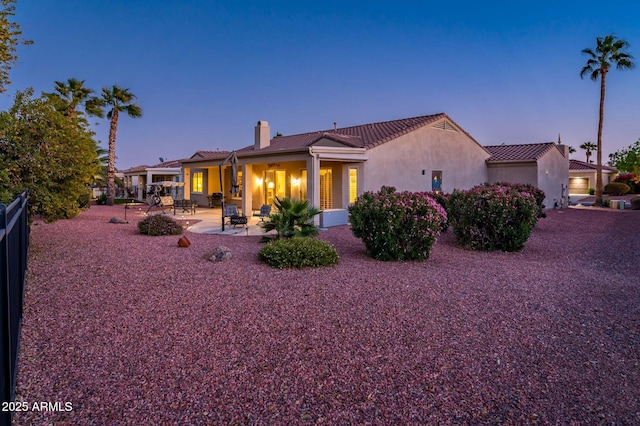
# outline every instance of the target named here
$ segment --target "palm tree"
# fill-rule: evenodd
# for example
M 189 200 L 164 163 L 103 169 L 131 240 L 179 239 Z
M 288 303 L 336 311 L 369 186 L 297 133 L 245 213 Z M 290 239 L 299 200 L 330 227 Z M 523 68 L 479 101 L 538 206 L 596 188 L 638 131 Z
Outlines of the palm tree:
M 624 50 L 630 46 L 627 41 L 619 39 L 613 34 L 609 34 L 603 38 L 599 36 L 596 40 L 596 46 L 595 51 L 589 48 L 583 49 L 581 52 L 589 56 L 586 64 L 582 69 L 580 73 L 581 78 L 588 76 L 594 81 L 600 80 L 600 96 L 599 117 L 597 141 L 597 165 L 596 172 L 595 205 L 602 206 L 602 133 L 604 117 L 604 106 L 606 82 L 606 75 L 613 64 L 618 69 L 631 69 L 636 66 L 632 61 L 633 57 Z
M 593 151 L 597 151 L 597 145 L 589 141 L 587 141 L 579 146 L 579 148 L 585 150 L 586 152 L 586 162 L 589 163 Z
M 69 78 L 67 82 L 55 81 L 55 93 L 45 93 L 46 96 L 60 103 L 60 108 L 65 112 L 68 117 L 73 118 L 76 116 L 76 111 L 78 106 L 83 104 L 90 100 L 90 96 L 94 91 L 84 86 L 84 80 L 78 80 L 74 78 Z M 89 108 L 85 108 L 88 114 L 93 115 L 92 102 L 89 103 Z
M 576 149 L 571 146 L 569 146 L 568 149 L 569 150 L 569 154 L 572 154 L 576 152 Z
M 133 102 L 137 97 L 127 89 L 115 85 L 110 88 L 103 88 L 101 98 L 94 103 L 96 107 L 104 107 L 108 108 L 107 117 L 110 121 L 108 149 L 107 191 L 107 205 L 113 205 L 115 193 L 115 151 L 116 137 L 119 115 L 120 112 L 125 112 L 130 118 L 138 118 L 142 117 L 142 110 L 138 105 Z

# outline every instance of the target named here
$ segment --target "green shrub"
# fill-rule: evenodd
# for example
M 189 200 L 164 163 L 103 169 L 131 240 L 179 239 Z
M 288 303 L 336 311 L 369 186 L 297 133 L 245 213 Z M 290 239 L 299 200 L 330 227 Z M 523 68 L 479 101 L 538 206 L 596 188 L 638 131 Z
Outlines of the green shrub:
M 604 193 L 615 196 L 621 196 L 627 194 L 631 188 L 627 184 L 619 182 L 612 182 L 607 184 L 604 189 Z
M 627 184 L 630 188 L 630 193 L 636 194 L 640 193 L 640 176 L 633 173 L 623 173 L 616 177 L 613 182 Z
M 182 234 L 182 226 L 172 218 L 164 214 L 155 214 L 147 217 L 138 223 L 138 231 L 142 234 L 153 236 L 178 235 Z
M 275 239 L 285 238 L 313 236 L 318 235 L 318 226 L 313 222 L 313 217 L 322 211 L 314 207 L 310 206 L 307 200 L 292 199 L 287 197 L 282 199 L 275 197 L 274 204 L 276 208 L 276 212 L 269 215 L 268 219 L 264 224 L 263 229 L 265 233 L 275 229 L 277 233 Z
M 610 208 L 611 206 L 611 201 L 608 199 L 603 199 L 602 202 L 602 207 L 606 208 Z
M 338 262 L 338 254 L 334 247 L 328 243 L 311 237 L 292 237 L 294 238 L 282 239 L 273 241 L 264 246 L 258 253 L 260 259 L 273 267 L 281 269 L 288 268 L 296 268 L 326 266 L 332 265 Z
M 353 234 L 364 241 L 368 256 L 381 260 L 409 260 L 428 259 L 430 251 L 447 220 L 447 214 L 444 208 L 425 193 L 396 192 L 394 187 L 382 187 L 378 193 L 368 192 L 363 194 L 349 207 L 350 219 Z
M 79 208 L 82 210 L 85 210 L 90 208 L 91 195 L 91 190 L 87 190 L 79 196 L 78 201 Z
M 595 189 L 593 188 L 588 188 L 588 194 L 590 195 L 594 195 L 595 193 Z
M 632 210 L 640 210 L 640 197 L 635 197 L 630 200 Z
M 101 195 L 97 197 L 96 201 L 96 205 L 106 205 L 107 201 L 107 196 L 105 193 L 101 193 Z
M 521 192 L 511 187 L 496 185 L 481 185 L 466 191 L 455 191 L 451 196 L 449 206 L 449 220 L 454 232 L 457 243 L 477 250 L 490 251 L 494 250 L 513 251 L 520 250 L 529 237 L 538 219 L 539 209 L 535 198 L 529 193 Z

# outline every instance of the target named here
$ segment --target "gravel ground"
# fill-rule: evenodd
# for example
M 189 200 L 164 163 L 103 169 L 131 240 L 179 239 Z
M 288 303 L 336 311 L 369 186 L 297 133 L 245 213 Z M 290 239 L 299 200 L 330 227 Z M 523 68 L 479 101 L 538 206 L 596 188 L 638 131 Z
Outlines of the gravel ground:
M 640 237 L 640 212 L 590 209 L 554 211 L 539 222 L 524 250 L 518 253 L 481 253 L 456 247 L 450 230 L 438 240 L 428 261 L 387 263 L 366 259 L 363 246 L 345 226 L 322 232 L 320 237 L 335 245 L 341 257 L 338 266 L 307 270 L 275 270 L 257 261 L 258 237 L 231 237 L 188 233 L 190 248 L 177 248 L 177 237 L 137 236 L 135 224 L 119 225 L 106 223 L 111 216 L 122 216 L 122 207 L 95 206 L 72 221 L 33 225 L 16 400 L 27 402 L 72 402 L 72 411 L 25 412 L 14 415 L 14 425 L 169 424 L 389 424 L 640 424 Z M 219 265 L 202 259 L 204 253 L 216 245 L 230 246 L 235 258 Z

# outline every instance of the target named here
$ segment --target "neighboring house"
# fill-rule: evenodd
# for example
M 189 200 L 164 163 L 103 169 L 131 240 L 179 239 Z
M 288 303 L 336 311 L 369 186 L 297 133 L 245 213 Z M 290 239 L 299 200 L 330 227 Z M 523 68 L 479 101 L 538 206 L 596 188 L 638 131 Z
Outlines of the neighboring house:
M 589 195 L 589 188 L 596 189 L 597 166 L 594 164 L 582 161 L 571 159 L 569 169 L 569 195 Z M 604 186 L 614 180 L 618 173 L 616 168 L 603 165 L 602 168 L 602 181 Z
M 185 187 L 185 198 L 197 199 L 198 205 L 206 205 L 206 197 L 215 192 L 224 192 L 225 203 L 236 203 L 247 214 L 265 204 L 271 204 L 276 196 L 306 199 L 324 211 L 345 210 L 362 192 L 379 190 L 382 185 L 393 186 L 399 190 L 451 192 L 455 189 L 466 189 L 488 181 L 504 180 L 514 182 L 531 183 L 547 191 L 551 200 L 562 197 L 562 184 L 565 190 L 568 184 L 568 160 L 562 153 L 563 145 L 536 144 L 535 153 L 520 156 L 521 146 L 504 146 L 518 153 L 512 160 L 506 156 L 493 156 L 490 150 L 480 144 L 445 113 L 431 115 L 339 128 L 335 124 L 333 129 L 294 135 L 270 137 L 270 128 L 267 122 L 259 121 L 256 126 L 254 143 L 237 151 L 240 192 L 233 196 L 229 193 L 231 164 L 222 164 L 230 153 L 226 151 L 199 151 L 190 158 L 181 160 Z
M 529 144 L 485 146 L 492 155 L 487 162 L 489 182 L 508 181 L 506 182 L 531 184 L 544 191 L 546 195 L 544 203 L 548 209 L 562 204 L 567 205 L 569 174 L 569 155 L 567 146 L 549 142 Z
M 145 200 L 149 184 L 168 181 L 171 182 L 180 182 L 182 173 L 180 161 L 176 160 L 162 162 L 153 166 L 143 165 L 130 168 L 124 171 L 124 184 L 126 193 L 125 196 L 135 198 L 139 200 Z

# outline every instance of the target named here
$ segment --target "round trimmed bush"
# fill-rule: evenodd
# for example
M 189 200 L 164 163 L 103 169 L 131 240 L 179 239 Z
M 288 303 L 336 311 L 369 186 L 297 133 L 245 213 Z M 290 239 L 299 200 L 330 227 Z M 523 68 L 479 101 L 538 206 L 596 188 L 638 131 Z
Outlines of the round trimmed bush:
M 545 206 L 544 204 L 544 200 L 546 196 L 545 192 L 531 184 L 516 183 L 502 182 L 497 182 L 493 185 L 503 186 L 511 188 L 516 190 L 522 193 L 526 193 L 530 194 L 535 198 L 538 209 L 538 218 L 545 218 L 546 214 L 544 211 Z M 491 186 L 490 184 L 486 183 L 485 186 Z
M 257 252 L 260 259 L 271 266 L 279 269 L 327 266 L 337 263 L 339 258 L 337 251 L 332 245 L 326 242 L 315 238 L 307 237 L 294 237 L 292 238 L 276 240 L 269 243 Z
M 153 236 L 178 235 L 183 234 L 182 226 L 173 219 L 165 214 L 155 214 L 147 217 L 138 223 L 138 231 L 142 234 Z
M 451 194 L 449 208 L 449 220 L 454 232 L 457 243 L 477 250 L 490 251 L 496 250 L 509 251 L 516 251 L 521 249 L 529 237 L 538 219 L 539 208 L 533 195 L 526 192 L 521 192 L 508 186 L 494 185 L 481 185 L 466 191 L 455 191 Z
M 353 234 L 364 242 L 368 256 L 380 260 L 413 260 L 428 259 L 431 248 L 445 226 L 447 219 L 447 214 L 444 208 L 436 201 L 424 193 L 396 192 L 394 187 L 382 187 L 378 193 L 368 192 L 361 195 L 354 204 L 349 207 L 350 219 Z
M 612 182 L 607 184 L 604 189 L 604 193 L 615 196 L 621 196 L 626 194 L 631 190 L 630 186 L 624 183 L 618 182 Z
M 640 210 L 640 197 L 635 197 L 630 200 L 631 208 L 633 210 Z

